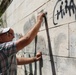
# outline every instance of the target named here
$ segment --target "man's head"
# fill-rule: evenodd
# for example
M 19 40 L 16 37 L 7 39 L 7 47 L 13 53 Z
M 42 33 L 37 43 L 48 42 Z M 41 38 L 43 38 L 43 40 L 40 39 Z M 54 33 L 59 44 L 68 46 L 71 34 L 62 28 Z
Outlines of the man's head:
M 8 42 L 13 40 L 14 36 L 14 31 L 10 28 L 1 28 L 0 31 L 0 43 Z

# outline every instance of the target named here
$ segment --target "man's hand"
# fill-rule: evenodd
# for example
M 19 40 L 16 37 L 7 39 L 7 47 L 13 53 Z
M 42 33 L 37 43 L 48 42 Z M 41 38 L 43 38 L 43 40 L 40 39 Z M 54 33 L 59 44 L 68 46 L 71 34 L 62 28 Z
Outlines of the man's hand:
M 42 57 L 42 52 L 38 52 L 35 57 L 35 61 L 39 61 Z
M 42 23 L 43 20 L 43 16 L 46 14 L 44 13 L 39 13 L 37 17 L 37 21 L 41 21 Z
M 42 58 L 42 53 L 40 52 L 38 52 L 35 57 L 27 58 L 23 57 L 19 58 L 17 58 L 17 64 L 20 65 L 28 64 L 38 61 Z

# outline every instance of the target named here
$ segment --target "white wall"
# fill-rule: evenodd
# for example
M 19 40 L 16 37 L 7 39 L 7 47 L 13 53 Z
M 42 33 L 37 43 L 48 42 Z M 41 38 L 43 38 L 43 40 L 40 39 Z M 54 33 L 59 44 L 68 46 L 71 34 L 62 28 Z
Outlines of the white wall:
M 26 47 L 16 55 L 19 56 L 23 56 L 25 57 L 34 56 L 36 49 L 36 52 L 40 50 L 42 53 L 43 62 L 37 62 L 36 65 L 33 63 L 29 65 L 22 66 L 18 66 L 18 75 L 29 75 L 29 73 L 32 73 L 34 75 L 76 75 L 76 42 L 76 12 L 76 0 L 13 0 L 12 4 L 11 4 L 3 15 L 4 25 L 6 25 L 11 27 L 16 31 L 14 32 L 19 33 L 26 34 L 35 23 L 36 21 L 37 13 L 43 10 L 47 12 L 47 19 L 48 23 L 49 37 L 50 37 L 49 42 L 47 36 L 47 31 L 45 26 L 45 22 L 43 22 L 41 27 L 37 36 L 37 41 L 35 38 L 30 45 Z M 17 38 L 20 36 L 16 35 L 16 39 Z M 51 52 L 53 56 L 50 56 Z M 35 68 L 36 67 L 38 68 Z

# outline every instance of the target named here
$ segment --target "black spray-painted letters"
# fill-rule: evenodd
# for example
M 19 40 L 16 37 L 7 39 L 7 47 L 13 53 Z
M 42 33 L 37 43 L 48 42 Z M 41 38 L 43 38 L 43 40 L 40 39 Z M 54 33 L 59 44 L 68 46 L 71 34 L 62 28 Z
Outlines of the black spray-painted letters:
M 62 20 L 67 13 L 68 13 L 70 17 L 72 14 L 72 13 L 75 14 L 75 21 L 76 19 L 76 6 L 74 0 L 69 0 L 71 1 L 65 0 L 61 1 L 63 0 L 58 0 L 54 8 L 53 15 L 53 21 L 54 25 L 57 25 L 58 24 L 55 20 L 54 16 L 56 16 L 56 19 L 59 20 L 61 16 Z M 56 8 L 58 4 L 60 4 L 60 8 L 57 10 Z

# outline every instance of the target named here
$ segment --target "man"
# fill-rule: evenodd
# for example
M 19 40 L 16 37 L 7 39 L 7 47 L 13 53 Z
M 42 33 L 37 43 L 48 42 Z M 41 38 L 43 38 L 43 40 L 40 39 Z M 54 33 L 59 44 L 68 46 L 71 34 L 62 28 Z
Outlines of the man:
M 0 30 L 0 75 L 17 75 L 17 65 L 22 65 L 27 64 L 40 60 L 42 56 L 42 53 L 40 52 L 37 53 L 35 57 L 29 58 L 22 57 L 20 58 L 16 57 L 16 53 L 20 50 L 26 46 L 31 43 L 31 42 L 35 37 L 41 25 L 43 19 L 44 13 L 42 13 L 38 16 L 37 21 L 33 28 L 25 35 L 18 40 L 16 42 L 12 41 L 14 37 L 14 33 L 13 29 L 9 28 L 4 28 Z

